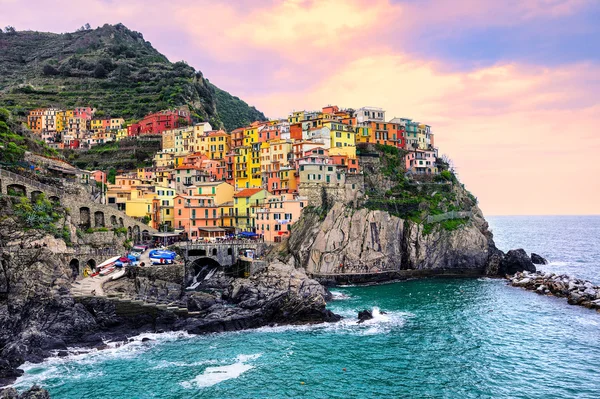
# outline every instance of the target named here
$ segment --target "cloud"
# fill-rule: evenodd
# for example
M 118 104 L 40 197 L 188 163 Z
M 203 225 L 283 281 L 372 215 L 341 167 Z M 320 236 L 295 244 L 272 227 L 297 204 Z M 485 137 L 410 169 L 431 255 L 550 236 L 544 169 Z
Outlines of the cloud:
M 270 116 L 284 116 L 293 109 L 316 109 L 327 104 L 354 107 L 365 105 L 381 106 L 388 110 L 388 117 L 407 116 L 432 125 L 441 151 L 453 157 L 463 182 L 480 198 L 483 210 L 488 214 L 598 213 L 595 199 L 600 195 L 600 187 L 596 182 L 600 164 L 593 162 L 600 149 L 597 127 L 600 123 L 600 67 L 592 60 L 551 65 L 514 58 L 483 66 L 472 66 L 468 46 L 459 58 L 442 57 L 435 47 L 449 46 L 449 38 L 456 40 L 490 28 L 498 35 L 519 28 L 535 26 L 533 31 L 542 43 L 546 37 L 539 29 L 560 29 L 560 36 L 582 28 L 577 19 L 597 4 L 597 0 L 507 0 L 503 1 L 451 0 L 398 1 L 390 0 L 307 0 L 171 1 L 166 9 L 158 0 L 133 0 L 126 2 L 91 0 L 85 2 L 32 0 L 29 4 L 34 14 L 14 1 L 0 0 L 3 7 L 0 26 L 13 25 L 20 29 L 71 31 L 87 22 L 93 26 L 120 22 L 141 33 L 172 60 L 183 59 L 202 71 L 211 81 L 256 106 Z M 529 52 L 531 48 L 502 40 L 501 45 Z M 473 45 L 481 47 L 491 42 L 475 40 Z M 570 49 L 561 46 L 557 58 Z
M 303 91 L 278 92 L 265 96 L 249 97 L 262 110 L 274 110 L 275 115 L 285 115 L 290 109 L 314 109 L 330 103 L 348 107 L 371 105 L 383 106 L 387 111 L 387 117 L 400 116 L 410 117 L 433 126 L 440 152 L 451 155 L 463 180 L 480 198 L 483 210 L 489 214 L 509 214 L 598 213 L 596 199 L 600 193 L 599 185 L 593 183 L 600 172 L 600 166 L 593 160 L 600 149 L 600 139 L 593 134 L 600 124 L 600 97 L 599 66 L 594 64 L 578 64 L 554 68 L 515 64 L 498 65 L 465 73 L 444 70 L 442 62 L 423 61 L 400 55 L 390 54 L 356 60 L 342 68 L 334 75 Z M 577 209 L 568 206 L 577 191 Z

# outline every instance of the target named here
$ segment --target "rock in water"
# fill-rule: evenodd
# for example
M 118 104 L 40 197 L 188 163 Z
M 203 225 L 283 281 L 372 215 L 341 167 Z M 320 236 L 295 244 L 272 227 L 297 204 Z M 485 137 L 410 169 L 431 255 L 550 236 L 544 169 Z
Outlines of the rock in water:
M 514 250 L 511 250 L 506 253 L 500 264 L 500 274 L 509 274 L 511 275 L 521 271 L 535 272 L 536 268 L 532 261 L 527 254 L 523 249 L 518 249 Z
M 544 265 L 548 264 L 548 262 L 546 259 L 539 255 L 535 253 L 531 253 L 531 260 L 533 264 L 537 264 Z
M 359 318 L 358 324 L 362 323 L 367 320 L 373 319 L 373 316 L 371 311 L 366 309 L 362 311 L 359 311 L 358 316 L 358 320 Z
M 13 388 L 0 389 L 0 398 L 5 399 L 51 399 L 48 391 L 37 386 L 33 386 L 28 390 L 19 395 L 19 393 Z

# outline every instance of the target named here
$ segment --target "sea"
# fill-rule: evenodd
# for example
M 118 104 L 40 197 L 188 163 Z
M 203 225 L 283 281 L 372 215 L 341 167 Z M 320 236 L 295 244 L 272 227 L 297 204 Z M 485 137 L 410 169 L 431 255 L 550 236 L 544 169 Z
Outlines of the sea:
M 345 317 L 341 322 L 310 326 L 276 326 L 247 331 L 193 336 L 182 333 L 148 334 L 137 336 L 133 342 L 121 346 L 109 342 L 110 349 L 51 358 L 40 364 L 24 364 L 25 374 L 15 384 L 20 391 L 36 383 L 49 390 L 53 398 L 438 398 L 600 398 L 600 313 L 580 307 L 568 305 L 565 299 L 543 296 L 507 285 L 501 278 L 451 279 L 436 278 L 398 282 L 374 286 L 333 288 L 334 299 L 327 307 Z M 546 257 L 550 263 L 539 269 L 576 276 L 600 283 L 600 216 L 504 216 L 487 218 L 498 246 L 502 250 L 523 248 Z M 356 323 L 357 311 L 371 309 L 375 318 L 361 324 Z M 150 342 L 141 342 L 144 337 L 152 338 Z

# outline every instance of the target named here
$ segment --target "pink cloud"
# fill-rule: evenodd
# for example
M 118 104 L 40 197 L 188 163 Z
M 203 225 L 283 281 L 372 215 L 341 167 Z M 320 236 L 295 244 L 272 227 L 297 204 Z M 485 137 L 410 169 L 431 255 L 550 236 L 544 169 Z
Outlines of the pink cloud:
M 600 171 L 598 164 L 593 161 L 600 150 L 600 140 L 596 134 L 600 122 L 599 65 L 583 63 L 554 67 L 508 62 L 469 71 L 456 71 L 434 54 L 410 55 L 403 51 L 404 45 L 432 28 L 444 27 L 440 35 L 452 35 L 464 29 L 476 27 L 514 26 L 539 20 L 552 22 L 555 18 L 580 12 L 595 0 L 509 0 L 503 1 L 449 0 L 397 3 L 386 0 L 289 0 L 222 2 L 208 1 L 172 1 L 166 6 L 157 0 L 120 2 L 86 1 L 31 2 L 34 13 L 27 11 L 15 1 L 0 0 L 3 5 L 0 26 L 14 25 L 19 29 L 71 31 L 89 21 L 93 26 L 121 22 L 141 33 L 172 60 L 186 59 L 219 86 L 231 91 L 271 116 L 285 116 L 292 109 L 315 109 L 327 104 L 354 107 L 373 105 L 385 107 L 389 116 L 407 116 L 432 125 L 441 151 L 454 159 L 462 180 L 480 199 L 484 213 L 491 214 L 598 213 L 597 203 L 600 187 L 595 182 Z

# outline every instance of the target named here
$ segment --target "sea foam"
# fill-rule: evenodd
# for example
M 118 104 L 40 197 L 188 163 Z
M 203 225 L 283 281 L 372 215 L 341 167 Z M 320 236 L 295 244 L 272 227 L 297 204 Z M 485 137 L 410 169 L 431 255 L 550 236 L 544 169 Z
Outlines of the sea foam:
M 236 359 L 235 363 L 228 365 L 212 367 L 207 367 L 204 372 L 193 379 L 189 381 L 185 381 L 180 383 L 181 386 L 187 389 L 200 388 L 204 388 L 212 386 L 227 380 L 234 379 L 240 377 L 242 374 L 255 367 L 254 365 L 247 363 L 261 356 L 261 354 L 254 354 L 252 355 L 239 355 Z

